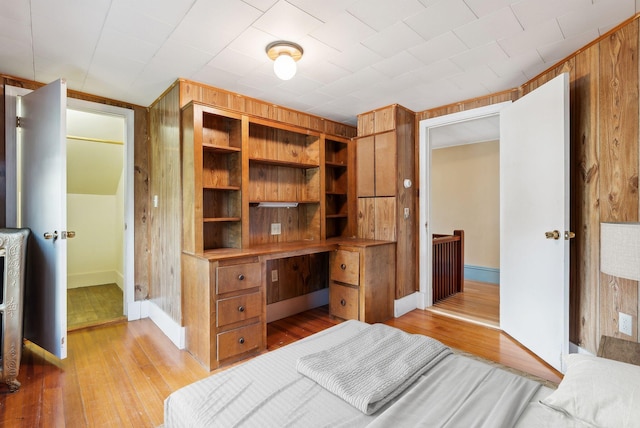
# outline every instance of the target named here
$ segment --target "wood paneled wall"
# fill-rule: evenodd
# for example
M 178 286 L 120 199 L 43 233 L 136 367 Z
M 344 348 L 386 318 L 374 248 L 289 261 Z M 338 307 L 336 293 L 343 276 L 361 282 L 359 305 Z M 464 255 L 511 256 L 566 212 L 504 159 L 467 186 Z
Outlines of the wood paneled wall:
M 516 100 L 563 72 L 570 74 L 571 135 L 571 226 L 577 237 L 571 242 L 570 341 L 595 354 L 602 334 L 638 341 L 638 282 L 613 277 L 599 272 L 600 221 L 638 221 L 640 206 L 638 189 L 640 108 L 639 86 L 639 24 L 636 16 L 519 88 L 513 90 L 418 113 L 418 120 L 429 118 L 508 100 Z M 618 333 L 618 311 L 633 315 L 634 329 L 631 337 Z
M 135 300 L 142 300 L 147 298 L 149 293 L 149 269 L 148 230 L 147 226 L 149 197 L 148 198 L 149 166 L 147 152 L 149 146 L 148 129 L 148 108 L 76 91 L 68 90 L 67 97 L 134 110 L 134 167 L 135 171 L 134 184 L 134 197 L 135 259 L 134 264 Z M 10 76 L 0 76 L 2 100 L 0 108 L 0 127 L 3 131 L 0 135 L 0 226 L 4 227 L 6 223 L 6 168 L 5 145 L 5 110 L 4 89 L 5 85 L 35 90 L 44 84 Z

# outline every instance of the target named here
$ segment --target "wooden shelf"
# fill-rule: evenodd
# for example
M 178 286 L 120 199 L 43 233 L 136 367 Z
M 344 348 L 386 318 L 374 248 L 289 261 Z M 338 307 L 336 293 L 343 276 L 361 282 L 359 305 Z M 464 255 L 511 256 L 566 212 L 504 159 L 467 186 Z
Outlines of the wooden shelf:
M 208 151 L 223 153 L 230 153 L 241 152 L 241 148 L 237 147 L 228 146 L 224 146 L 204 143 L 202 145 L 203 150 Z
M 318 200 L 290 200 L 286 201 L 282 200 L 252 200 L 248 202 L 253 205 L 256 205 L 260 203 L 298 203 L 299 205 L 306 204 L 318 204 L 321 202 Z
M 349 166 L 345 163 L 339 162 L 326 161 L 325 164 L 327 167 L 340 168 L 346 168 Z
M 328 219 L 348 218 L 348 214 L 346 213 L 342 214 L 327 214 L 326 217 Z
M 242 187 L 238 186 L 217 186 L 219 185 L 211 186 L 207 185 L 202 187 L 205 190 L 211 190 L 230 191 L 240 191 Z
M 203 222 L 205 223 L 226 222 L 237 222 L 241 221 L 241 217 L 214 217 L 210 218 L 203 218 Z
M 257 158 L 250 158 L 250 163 L 257 163 L 266 165 L 281 166 L 304 169 L 318 168 L 320 164 L 307 163 L 284 161 L 275 159 Z

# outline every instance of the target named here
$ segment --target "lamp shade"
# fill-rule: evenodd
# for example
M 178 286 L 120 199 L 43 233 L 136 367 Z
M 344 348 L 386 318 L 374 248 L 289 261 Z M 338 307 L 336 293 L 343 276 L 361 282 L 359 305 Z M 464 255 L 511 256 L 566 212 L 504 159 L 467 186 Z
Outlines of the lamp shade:
M 602 272 L 610 275 L 633 280 L 640 280 L 640 223 L 600 223 L 600 230 L 601 234 L 600 241 L 600 263 Z

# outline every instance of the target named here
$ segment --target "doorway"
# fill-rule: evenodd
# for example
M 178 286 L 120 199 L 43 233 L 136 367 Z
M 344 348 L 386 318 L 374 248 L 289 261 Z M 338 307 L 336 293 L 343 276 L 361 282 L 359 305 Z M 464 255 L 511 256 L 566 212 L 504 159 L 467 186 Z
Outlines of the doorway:
M 425 309 L 499 329 L 499 240 L 500 234 L 499 141 L 500 137 L 499 111 L 510 102 L 494 105 L 422 121 L 420 125 L 421 137 L 420 160 L 421 170 L 420 183 L 425 195 L 420 201 L 421 223 L 425 225 L 420 235 L 420 289 Z M 432 234 L 452 234 L 454 230 L 464 230 L 465 240 L 465 279 L 464 290 L 434 305 L 431 293 Z
M 434 234 L 450 235 L 455 230 L 464 230 L 464 285 L 462 291 L 436 301 L 430 310 L 490 327 L 499 328 L 499 273 L 500 255 L 499 251 L 500 227 L 499 139 L 499 123 L 497 115 L 486 118 L 433 128 L 431 138 L 432 142 L 431 195 L 432 209 L 431 224 Z M 464 126 L 465 130 L 451 129 Z
M 124 320 L 124 228 L 124 157 L 125 121 L 123 116 L 67 108 L 67 227 L 77 235 L 69 241 L 67 250 L 67 331 Z

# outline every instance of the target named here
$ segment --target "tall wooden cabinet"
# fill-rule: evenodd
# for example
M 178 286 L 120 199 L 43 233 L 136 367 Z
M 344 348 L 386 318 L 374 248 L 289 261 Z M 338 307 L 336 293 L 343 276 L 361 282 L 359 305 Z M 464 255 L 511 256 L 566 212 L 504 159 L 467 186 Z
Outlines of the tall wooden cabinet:
M 396 263 L 395 298 L 398 299 L 414 293 L 418 288 L 417 257 L 417 209 L 416 172 L 417 152 L 415 148 L 415 113 L 399 105 L 393 105 L 380 109 L 358 115 L 358 136 L 356 140 L 358 214 L 357 219 L 357 235 L 361 238 L 396 241 Z

